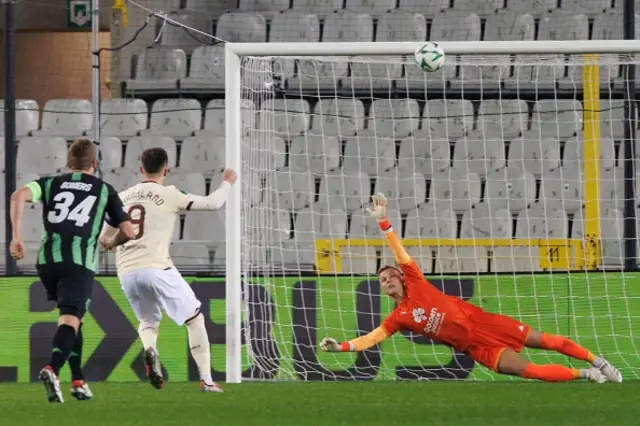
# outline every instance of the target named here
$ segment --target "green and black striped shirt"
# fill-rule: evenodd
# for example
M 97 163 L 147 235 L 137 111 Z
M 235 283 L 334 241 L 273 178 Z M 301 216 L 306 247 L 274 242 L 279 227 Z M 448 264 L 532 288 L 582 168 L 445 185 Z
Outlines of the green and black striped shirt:
M 95 273 L 98 262 L 98 239 L 106 214 L 115 228 L 127 218 L 122 202 L 112 186 L 92 175 L 76 172 L 52 177 L 41 178 L 26 185 L 31 189 L 34 203 L 42 200 L 44 233 L 39 253 L 38 264 L 67 263 L 83 266 Z

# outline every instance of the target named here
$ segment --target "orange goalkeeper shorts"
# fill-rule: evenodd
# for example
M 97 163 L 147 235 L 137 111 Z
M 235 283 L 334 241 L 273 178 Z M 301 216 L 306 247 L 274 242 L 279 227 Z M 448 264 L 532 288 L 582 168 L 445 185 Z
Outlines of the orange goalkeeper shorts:
M 498 371 L 498 364 L 500 357 L 505 349 L 511 349 L 517 352 L 521 351 L 525 344 L 531 329 L 530 327 L 510 317 L 486 312 L 482 312 L 473 316 L 475 327 L 471 342 L 467 347 L 465 352 L 475 361 L 495 371 Z

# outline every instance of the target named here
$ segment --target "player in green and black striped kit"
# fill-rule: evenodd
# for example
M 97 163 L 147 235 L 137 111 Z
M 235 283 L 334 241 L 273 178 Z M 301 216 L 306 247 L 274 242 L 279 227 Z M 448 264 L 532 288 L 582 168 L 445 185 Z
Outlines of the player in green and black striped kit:
M 90 303 L 95 272 L 98 264 L 98 239 L 106 215 L 110 216 L 110 222 L 118 226 L 126 237 L 133 238 L 133 229 L 117 193 L 112 186 L 93 176 L 97 166 L 96 153 L 92 142 L 85 139 L 78 139 L 70 147 L 68 153 L 68 167 L 72 172 L 53 177 L 44 177 L 28 184 L 14 193 L 11 198 L 11 217 L 13 228 L 13 238 L 11 244 L 11 254 L 16 259 L 24 258 L 24 246 L 21 233 L 25 202 L 42 202 L 44 233 L 38 257 L 37 269 L 40 279 L 45 287 L 48 299 L 56 301 L 60 314 L 57 331 L 53 339 L 53 349 L 50 363 L 41 370 L 39 377 L 45 387 L 50 402 L 63 402 L 58 376 L 60 369 L 68 359 L 72 374 L 72 395 L 78 399 L 90 399 L 92 395 L 84 379 L 81 367 L 82 333 L 81 327 L 82 319 Z

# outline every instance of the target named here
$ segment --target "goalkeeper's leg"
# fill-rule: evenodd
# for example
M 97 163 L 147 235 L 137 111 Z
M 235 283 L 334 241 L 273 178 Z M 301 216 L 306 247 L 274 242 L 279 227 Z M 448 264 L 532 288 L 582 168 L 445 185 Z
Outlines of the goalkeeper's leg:
M 562 336 L 545 333 L 532 329 L 525 344 L 527 347 L 554 351 L 573 358 L 586 361 L 596 368 L 600 370 L 609 381 L 622 382 L 622 377 L 618 370 L 602 357 L 595 356 L 592 352 L 568 338 Z
M 581 379 L 585 379 L 599 383 L 605 382 L 605 378 L 600 370 L 596 368 L 581 369 L 577 369 L 555 364 L 539 365 L 531 362 L 523 357 L 512 349 L 507 348 L 502 350 L 497 363 L 497 371 L 503 374 L 516 375 L 528 379 L 532 379 L 550 382 L 558 382 L 571 381 Z

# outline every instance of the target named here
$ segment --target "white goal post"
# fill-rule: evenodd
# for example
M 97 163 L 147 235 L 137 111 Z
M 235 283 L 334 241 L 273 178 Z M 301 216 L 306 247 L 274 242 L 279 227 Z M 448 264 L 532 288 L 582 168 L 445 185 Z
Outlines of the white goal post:
M 247 195 L 242 190 L 248 188 L 243 171 L 247 169 L 242 142 L 247 129 L 243 129 L 243 89 L 246 85 L 243 81 L 242 69 L 243 60 L 248 57 L 265 58 L 292 57 L 315 59 L 325 57 L 336 58 L 343 57 L 346 63 L 357 57 L 391 56 L 396 57 L 407 56 L 410 63 L 415 50 L 423 43 L 419 42 L 374 42 L 370 43 L 225 43 L 225 140 L 225 165 L 239 171 L 238 182 L 231 190 L 227 204 L 225 221 L 226 235 L 226 382 L 237 383 L 242 381 L 243 358 L 242 347 L 250 337 L 243 337 L 243 290 L 244 280 L 243 249 L 249 248 L 246 241 L 247 231 L 243 232 L 244 227 L 248 226 L 245 217 L 247 210 L 242 203 Z M 458 55 L 488 57 L 499 55 L 507 56 L 524 55 L 633 55 L 640 52 L 640 40 L 588 41 L 507 41 L 439 42 L 447 56 L 447 61 L 455 61 Z M 573 249 L 579 245 L 585 253 L 579 267 L 576 262 L 566 269 L 589 269 L 590 255 L 588 246 L 584 247 L 579 243 L 567 243 L 568 251 L 572 253 L 557 255 L 579 257 Z M 590 195 L 593 199 L 595 212 L 592 217 L 600 218 L 599 185 L 595 182 L 595 195 L 587 188 L 584 198 L 588 205 Z M 585 164 L 590 154 L 595 158 L 601 157 L 599 146 L 595 146 L 587 152 L 588 148 L 584 148 Z M 363 245 L 371 244 L 381 248 L 381 241 L 361 239 Z M 599 127 L 587 128 L 585 123 L 585 134 L 599 132 Z M 341 246 L 359 245 L 359 240 L 353 238 L 352 243 L 343 241 Z M 471 242 L 472 250 L 486 243 Z M 595 174 L 595 180 L 599 178 L 598 166 L 594 166 Z M 337 273 L 342 271 L 328 269 L 324 272 Z M 620 315 L 630 321 L 630 313 Z M 585 80 L 585 92 L 591 88 Z M 334 247 L 332 242 L 324 242 L 330 247 Z M 603 249 L 599 245 L 595 251 Z M 336 266 L 332 263 L 327 268 Z M 336 239 L 346 238 L 342 235 Z

